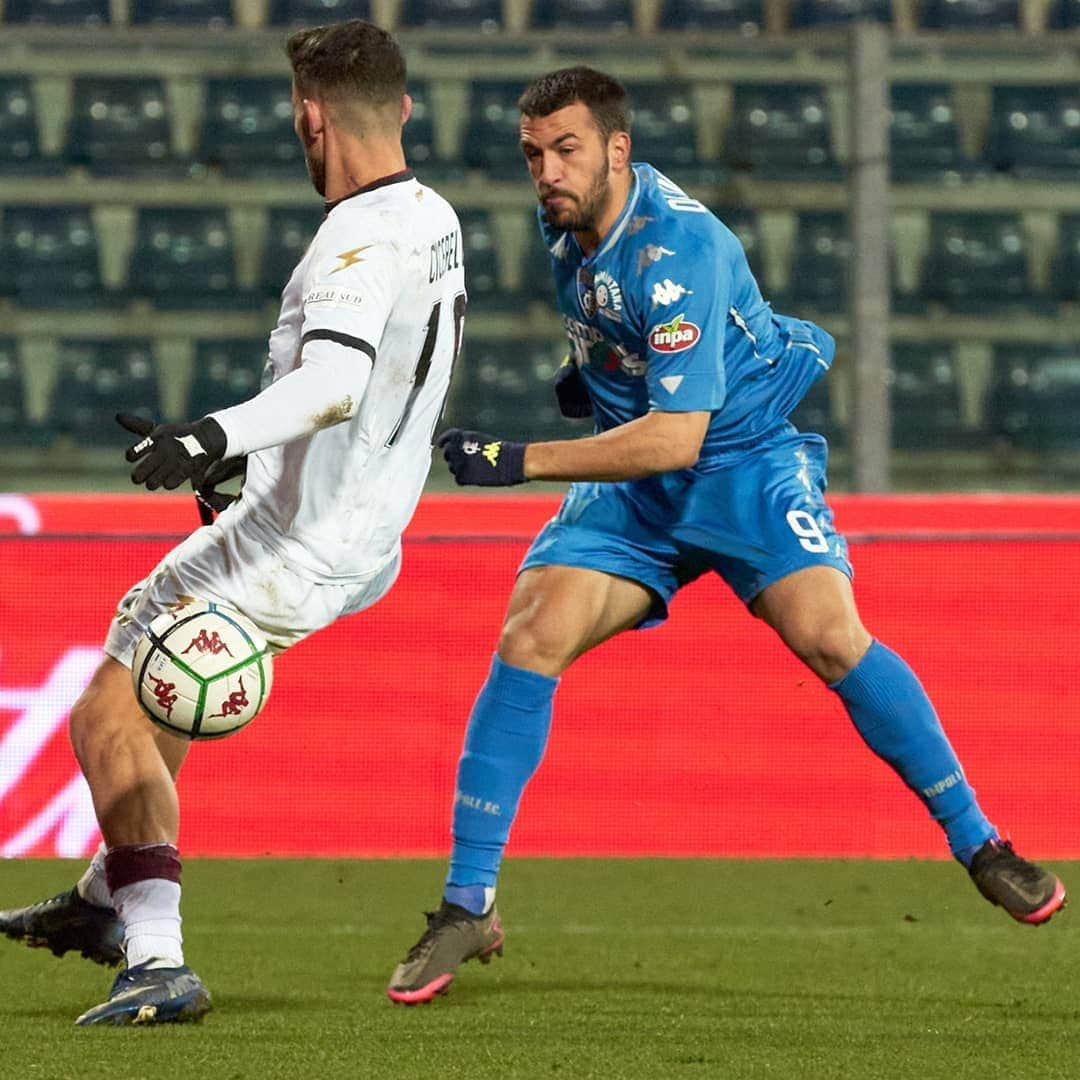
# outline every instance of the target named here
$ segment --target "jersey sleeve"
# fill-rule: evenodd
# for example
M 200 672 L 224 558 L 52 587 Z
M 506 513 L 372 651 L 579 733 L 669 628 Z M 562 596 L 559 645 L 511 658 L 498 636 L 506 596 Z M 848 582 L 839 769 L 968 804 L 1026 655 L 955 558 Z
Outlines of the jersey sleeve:
M 347 246 L 347 241 L 339 240 L 337 244 L 321 244 L 314 260 L 310 280 L 304 284 L 301 349 L 310 341 L 331 341 L 364 355 L 371 363 L 375 362 L 377 350 L 392 309 L 405 280 L 403 257 L 396 245 L 387 241 Z
M 732 304 L 733 272 L 730 255 L 714 236 L 706 236 L 705 241 L 676 252 L 655 261 L 642 271 L 636 296 L 637 317 L 640 322 L 650 409 L 658 411 L 715 411 L 723 406 L 726 396 L 724 339 L 728 312 Z

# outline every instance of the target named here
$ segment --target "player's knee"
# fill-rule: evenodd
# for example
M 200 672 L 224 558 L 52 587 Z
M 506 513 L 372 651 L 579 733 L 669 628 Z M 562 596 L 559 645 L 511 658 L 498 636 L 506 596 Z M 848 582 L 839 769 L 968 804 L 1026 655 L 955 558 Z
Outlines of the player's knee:
M 560 675 L 570 663 L 574 655 L 571 644 L 550 625 L 535 619 L 518 617 L 508 620 L 501 633 L 497 650 L 500 657 L 506 664 L 554 677 Z
M 788 645 L 825 683 L 833 683 L 842 678 L 857 664 L 869 645 L 869 636 L 859 621 L 846 618 L 835 618 L 804 625 L 788 638 Z

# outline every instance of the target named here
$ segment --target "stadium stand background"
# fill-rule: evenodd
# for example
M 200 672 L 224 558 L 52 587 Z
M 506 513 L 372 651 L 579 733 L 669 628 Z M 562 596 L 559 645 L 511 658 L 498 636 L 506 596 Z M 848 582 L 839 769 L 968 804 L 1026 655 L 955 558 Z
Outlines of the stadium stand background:
M 1080 419 L 1080 0 L 321 0 L 0 0 L 0 487 L 19 489 L 126 484 L 112 413 L 135 406 L 171 418 L 197 415 L 255 391 L 281 286 L 320 219 L 293 130 L 284 40 L 290 26 L 363 15 L 397 31 L 406 49 L 415 110 L 404 136 L 411 165 L 459 208 L 466 242 L 470 301 L 463 357 L 447 420 L 533 437 L 584 432 L 559 418 L 547 384 L 564 351 L 533 215 L 534 200 L 516 147 L 517 93 L 538 72 L 568 63 L 594 62 L 625 79 L 635 100 L 635 156 L 652 161 L 720 214 L 741 238 L 775 308 L 818 319 L 841 342 L 835 369 L 802 406 L 796 420 L 831 436 L 837 485 L 850 476 L 844 437 L 850 417 L 848 161 L 846 23 L 859 16 L 891 24 L 892 402 L 895 481 L 900 488 L 1059 488 L 1076 486 Z

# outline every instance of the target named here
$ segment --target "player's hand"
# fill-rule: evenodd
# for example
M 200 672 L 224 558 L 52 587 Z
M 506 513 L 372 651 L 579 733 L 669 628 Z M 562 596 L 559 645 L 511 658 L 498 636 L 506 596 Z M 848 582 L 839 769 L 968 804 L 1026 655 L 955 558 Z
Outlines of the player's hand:
M 136 463 L 131 474 L 132 482 L 152 490 L 163 487 L 171 491 L 189 479 L 195 489 L 202 485 L 207 470 L 211 464 L 224 456 L 227 440 L 224 431 L 210 416 L 189 424 L 154 424 L 136 415 L 121 413 L 116 415 L 116 421 L 129 431 L 144 437 L 125 452 L 126 461 Z
M 214 461 L 206 470 L 201 483 L 195 492 L 201 523 L 207 525 L 213 523 L 214 517 L 240 498 L 239 494 L 219 493 L 216 487 L 238 476 L 243 476 L 246 471 L 247 459 L 246 455 Z
M 557 370 L 554 381 L 555 392 L 561 414 L 566 418 L 579 419 L 589 417 L 593 414 L 592 402 L 577 364 L 567 355 Z
M 509 486 L 525 482 L 524 461 L 526 444 L 504 440 L 479 432 L 448 429 L 436 441 L 458 485 Z

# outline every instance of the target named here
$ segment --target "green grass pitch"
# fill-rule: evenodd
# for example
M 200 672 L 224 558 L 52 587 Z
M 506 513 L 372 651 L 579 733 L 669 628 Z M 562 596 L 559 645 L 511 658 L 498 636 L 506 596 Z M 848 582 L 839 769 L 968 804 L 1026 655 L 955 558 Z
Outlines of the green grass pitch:
M 917 1078 L 1045 1080 L 1080 1077 L 1080 925 L 1068 910 L 1038 929 L 1021 926 L 984 902 L 955 865 L 947 862 L 634 860 L 509 860 L 500 886 L 500 908 L 507 931 L 505 958 L 463 966 L 449 995 L 428 1006 L 395 1007 L 383 995 L 388 974 L 424 926 L 420 910 L 437 902 L 443 863 L 431 861 L 190 861 L 184 867 L 187 958 L 212 989 L 216 1008 L 201 1025 L 139 1029 L 78 1029 L 73 1017 L 105 997 L 112 973 L 69 954 L 64 960 L 0 939 L 0 1078 L 15 1080 L 112 1077 L 118 1080 L 327 1080 L 331 1078 L 527 1078 L 689 1080 L 700 1078 Z M 0 863 L 0 908 L 43 897 L 70 885 L 80 868 L 74 863 L 29 861 Z M 1080 864 L 1055 867 L 1067 882 L 1080 883 Z

